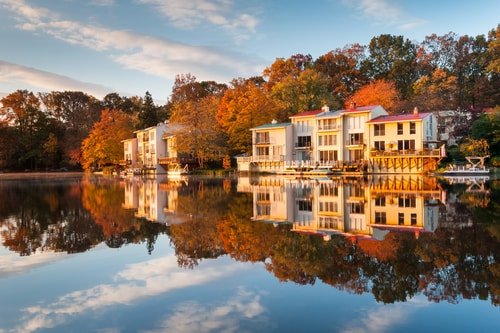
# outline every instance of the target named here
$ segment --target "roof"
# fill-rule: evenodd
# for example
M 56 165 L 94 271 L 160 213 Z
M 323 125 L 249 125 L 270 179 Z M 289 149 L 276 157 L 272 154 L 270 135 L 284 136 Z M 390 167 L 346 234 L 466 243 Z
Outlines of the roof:
M 366 122 L 369 123 L 376 123 L 395 122 L 405 121 L 416 120 L 421 120 L 429 115 L 433 114 L 431 113 L 419 113 L 415 114 L 411 113 L 409 114 L 389 115 L 379 116 Z
M 267 123 L 269 124 L 264 124 L 250 129 L 252 130 L 265 129 L 272 128 L 276 128 L 285 127 L 291 125 L 291 123 Z
M 314 116 L 319 114 L 320 113 L 324 112 L 324 110 L 320 109 L 316 110 L 314 110 L 304 111 L 291 116 L 289 117 L 292 118 L 299 117 Z
M 363 112 L 370 111 L 378 107 L 380 107 L 380 105 L 370 105 L 368 106 L 363 106 L 352 108 L 340 110 L 343 113 L 359 112 Z
M 323 118 L 336 117 L 340 117 L 341 115 L 341 111 L 337 110 L 338 111 L 331 111 L 323 112 L 323 113 L 318 115 L 316 118 Z

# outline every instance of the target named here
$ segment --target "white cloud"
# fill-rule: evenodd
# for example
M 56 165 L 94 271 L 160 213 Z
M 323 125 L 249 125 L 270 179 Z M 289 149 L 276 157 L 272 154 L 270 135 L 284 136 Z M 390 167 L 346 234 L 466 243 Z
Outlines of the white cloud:
M 220 27 L 234 34 L 239 39 L 246 39 L 248 33 L 255 33 L 258 20 L 255 16 L 247 13 L 233 13 L 233 0 L 194 0 L 190 1 L 182 0 L 138 0 L 139 3 L 150 5 L 168 19 L 171 24 L 179 28 L 186 29 L 191 29 L 199 25 L 206 23 Z
M 344 3 L 355 8 L 364 19 L 372 20 L 372 23 L 398 27 L 403 30 L 409 30 L 425 23 L 425 20 L 417 18 L 412 18 L 400 7 L 392 0 L 364 0 L 358 1 L 348 0 L 344 0 Z
M 3 83 L 10 86 L 17 86 L 21 89 L 28 87 L 31 89 L 39 91 L 63 91 L 67 90 L 84 91 L 98 98 L 102 98 L 107 94 L 115 90 L 111 88 L 102 86 L 77 80 L 64 76 L 48 72 L 3 61 L 0 60 L 0 87 Z
M 250 320 L 262 315 L 265 311 L 264 307 L 260 304 L 260 295 L 240 289 L 237 295 L 226 302 L 218 305 L 202 305 L 196 302 L 186 302 L 177 307 L 170 316 L 164 319 L 156 329 L 144 331 L 144 333 L 169 332 L 182 333 L 197 332 L 201 333 L 216 332 L 241 332 L 240 322 L 243 320 Z
M 405 323 L 411 316 L 415 317 L 414 314 L 418 309 L 429 305 L 429 303 L 424 300 L 419 300 L 417 297 L 404 303 L 401 303 L 385 305 L 378 305 L 366 312 L 364 316 L 360 316 L 347 327 L 341 331 L 345 333 L 383 332 L 390 331 L 398 331 L 397 326 Z
M 212 48 L 199 46 L 193 46 L 122 30 L 112 30 L 102 27 L 83 24 L 78 22 L 59 19 L 57 15 L 42 8 L 31 7 L 22 0 L 0 0 L 0 5 L 12 12 L 19 22 L 18 28 L 36 33 L 44 33 L 68 43 L 85 47 L 100 52 L 106 53 L 111 59 L 127 68 L 166 78 L 171 80 L 176 74 L 185 73 L 191 73 L 203 80 L 213 80 L 228 81 L 234 77 L 258 74 L 264 66 L 256 61 L 241 54 L 231 54 L 227 52 L 218 51 Z M 252 17 L 247 17 L 241 21 L 252 22 Z
M 115 275 L 115 284 L 101 284 L 85 290 L 76 291 L 62 296 L 52 303 L 35 305 L 24 309 L 24 313 L 21 317 L 19 326 L 15 328 L 13 332 L 31 332 L 44 328 L 52 328 L 66 321 L 70 317 L 88 311 L 103 311 L 107 307 L 119 304 L 130 304 L 142 298 L 155 296 L 175 290 L 204 284 L 241 271 L 245 269 L 245 265 L 233 262 L 229 264 L 219 264 L 214 261 L 206 261 L 194 270 L 186 270 L 178 267 L 175 255 L 171 255 L 139 263 L 130 265 L 124 270 Z M 259 299 L 254 297 L 248 302 L 248 306 L 238 307 L 241 313 L 254 316 L 262 311 L 259 305 L 255 303 Z
M 41 266 L 50 264 L 57 261 L 69 258 L 71 257 L 65 253 L 45 252 L 36 252 L 29 256 L 21 256 L 18 254 L 13 252 L 0 255 L 0 278 L 18 274 L 21 274 Z

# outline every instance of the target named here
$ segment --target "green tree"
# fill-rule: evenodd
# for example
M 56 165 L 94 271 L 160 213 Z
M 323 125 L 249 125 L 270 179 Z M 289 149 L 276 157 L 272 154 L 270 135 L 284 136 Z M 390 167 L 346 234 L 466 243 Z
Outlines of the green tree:
M 152 98 L 151 94 L 147 91 L 145 94 L 141 108 L 138 115 L 138 123 L 135 129 L 144 129 L 152 126 L 156 126 L 160 120 L 157 113 L 157 108 Z
M 412 99 L 414 105 L 420 107 L 418 109 L 432 111 L 456 109 L 456 96 L 457 80 L 456 76 L 448 74 L 444 69 L 436 68 L 432 73 L 432 75 L 425 75 L 419 78 L 413 85 L 414 95 Z

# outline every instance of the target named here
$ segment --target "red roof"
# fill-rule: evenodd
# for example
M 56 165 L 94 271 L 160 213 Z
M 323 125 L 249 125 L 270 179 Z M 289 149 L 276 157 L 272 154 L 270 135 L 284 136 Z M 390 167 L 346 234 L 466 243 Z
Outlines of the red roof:
M 377 107 L 381 106 L 379 105 L 370 105 L 368 106 L 363 106 L 352 108 L 340 110 L 342 112 L 357 112 L 368 111 L 372 110 Z
M 415 114 L 411 113 L 409 114 L 387 115 L 383 116 L 379 116 L 366 122 L 368 123 L 372 123 L 391 122 L 403 121 L 414 120 L 420 120 L 431 114 L 432 113 L 419 113 Z
M 313 116 L 323 112 L 325 110 L 318 109 L 320 110 L 316 110 L 304 111 L 294 115 L 290 116 L 290 118 L 298 117 Z

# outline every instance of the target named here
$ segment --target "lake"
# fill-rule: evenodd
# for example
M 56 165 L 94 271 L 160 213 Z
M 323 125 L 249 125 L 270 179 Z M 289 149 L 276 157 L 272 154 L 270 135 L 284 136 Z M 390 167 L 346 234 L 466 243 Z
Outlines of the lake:
M 500 180 L 448 179 L 403 175 L 301 179 L 282 177 L 249 177 L 211 178 L 196 176 L 169 179 L 165 177 L 120 179 L 74 174 L 56 176 L 0 176 L 0 332 L 419 332 L 500 332 Z

